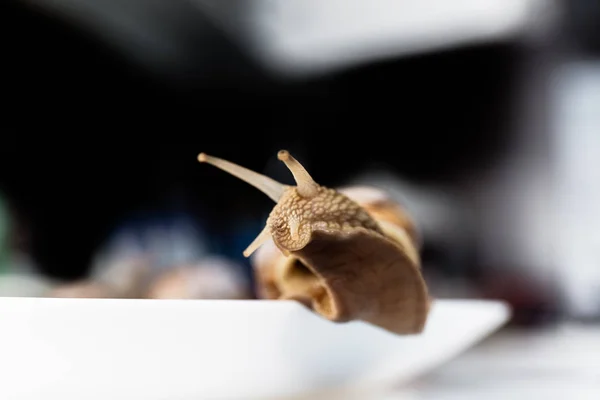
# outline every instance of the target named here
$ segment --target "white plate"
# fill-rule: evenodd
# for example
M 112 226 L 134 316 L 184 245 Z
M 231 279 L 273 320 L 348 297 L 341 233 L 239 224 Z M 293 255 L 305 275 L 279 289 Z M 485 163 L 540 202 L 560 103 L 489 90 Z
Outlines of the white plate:
M 267 399 L 306 395 L 315 392 L 348 388 L 355 389 L 402 383 L 430 370 L 468 348 L 506 322 L 511 312 L 502 302 L 463 300 L 439 300 L 434 303 L 425 332 L 421 335 L 409 337 L 396 336 L 362 323 L 335 324 L 322 319 L 295 302 L 275 301 L 227 301 L 0 298 L 0 398 L 15 400 L 51 399 L 72 400 L 132 400 Z

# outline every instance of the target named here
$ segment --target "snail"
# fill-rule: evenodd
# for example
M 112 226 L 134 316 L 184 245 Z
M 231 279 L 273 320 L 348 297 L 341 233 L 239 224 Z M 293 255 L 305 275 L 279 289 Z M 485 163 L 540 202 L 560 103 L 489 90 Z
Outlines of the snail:
M 260 190 L 276 203 L 269 215 L 264 228 L 242 254 L 246 257 L 252 257 L 254 270 L 259 286 L 259 296 L 264 298 L 299 301 L 327 320 L 340 323 L 359 320 L 396 334 L 417 334 L 423 332 L 429 311 L 430 301 L 426 284 L 421 273 L 415 230 L 407 214 L 374 189 L 362 188 L 333 189 L 317 184 L 303 166 L 287 150 L 280 150 L 277 158 L 284 163 L 293 175 L 296 186 L 287 185 L 223 159 L 202 153 L 197 156 L 200 162 L 210 164 L 231 174 Z
M 47 295 L 48 297 L 63 298 L 114 298 L 121 297 L 116 290 L 110 286 L 103 283 L 91 280 L 82 280 L 80 281 L 63 284 L 49 291 Z
M 214 256 L 209 256 L 195 262 L 177 264 L 160 274 L 149 286 L 146 297 L 154 299 L 251 299 L 251 291 L 239 271 L 238 266 L 228 259 Z
M 142 257 L 129 257 L 122 259 L 114 260 L 110 263 L 102 264 L 88 278 L 73 282 L 63 283 L 51 289 L 47 294 L 49 297 L 76 298 L 140 298 L 150 279 L 150 268 L 149 261 Z

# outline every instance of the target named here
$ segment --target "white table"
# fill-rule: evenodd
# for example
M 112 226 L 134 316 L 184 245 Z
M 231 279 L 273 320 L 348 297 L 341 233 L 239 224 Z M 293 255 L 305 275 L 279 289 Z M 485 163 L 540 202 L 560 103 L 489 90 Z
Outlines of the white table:
M 510 331 L 500 332 L 426 377 L 393 395 L 384 400 L 414 399 L 433 400 L 479 400 L 496 399 L 511 400 L 564 399 L 575 400 L 600 399 L 600 326 L 561 325 L 553 329 L 526 332 Z

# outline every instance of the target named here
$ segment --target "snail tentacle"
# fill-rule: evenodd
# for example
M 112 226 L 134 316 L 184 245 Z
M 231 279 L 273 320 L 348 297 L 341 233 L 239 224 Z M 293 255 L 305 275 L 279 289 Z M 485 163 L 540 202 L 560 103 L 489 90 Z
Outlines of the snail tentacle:
M 268 177 L 246 168 L 223 159 L 205 154 L 201 152 L 198 156 L 198 161 L 202 163 L 208 163 L 228 173 L 253 186 L 271 198 L 273 201 L 278 202 L 287 187 L 287 186 Z
M 271 234 L 267 225 L 263 229 L 253 241 L 243 252 L 244 257 L 248 258 L 260 247 L 267 241 L 271 238 Z
M 313 179 L 303 166 L 286 150 L 282 150 L 278 152 L 278 159 L 284 162 L 287 167 L 293 175 L 297 185 L 297 191 L 303 198 L 307 198 L 309 199 L 317 195 L 319 186 Z

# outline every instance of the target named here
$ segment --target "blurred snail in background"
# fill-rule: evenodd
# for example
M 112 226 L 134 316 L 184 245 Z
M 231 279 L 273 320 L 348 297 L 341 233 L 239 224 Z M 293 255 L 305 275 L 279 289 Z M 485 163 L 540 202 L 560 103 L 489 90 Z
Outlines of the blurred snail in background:
M 61 284 L 49 291 L 48 296 L 51 297 L 74 298 L 140 298 L 145 290 L 151 277 L 151 269 L 149 260 L 142 257 L 129 257 L 124 259 L 118 260 L 108 263 L 92 273 L 89 278 L 73 282 Z
M 101 282 L 90 280 L 82 280 L 80 281 L 62 284 L 55 288 L 53 288 L 46 294 L 48 297 L 63 298 L 122 298 L 122 295 L 112 287 Z
M 90 278 L 70 283 L 61 284 L 49 291 L 48 297 L 77 298 L 131 298 L 170 299 L 248 299 L 252 297 L 251 288 L 242 275 L 240 266 L 224 257 L 214 256 L 206 256 L 192 262 L 175 263 L 162 268 L 158 268 L 152 264 L 150 260 L 140 257 L 130 257 L 103 264 L 101 269 Z
M 145 297 L 155 299 L 248 299 L 252 297 L 251 289 L 246 281 L 240 274 L 240 267 L 232 261 L 223 257 L 211 256 L 194 263 L 187 263 L 170 268 L 158 276 L 150 285 Z
M 296 186 L 285 185 L 265 176 L 225 160 L 202 153 L 198 156 L 198 160 L 226 171 L 260 190 L 277 203 L 267 219 L 266 226 L 244 252 L 244 256 L 251 257 L 254 272 L 257 279 L 259 296 L 266 299 L 297 300 L 323 317 L 334 322 L 361 320 L 397 334 L 417 334 L 424 330 L 429 310 L 430 300 L 426 284 L 421 273 L 417 234 L 413 223 L 405 210 L 378 189 L 367 187 L 352 187 L 336 190 L 317 184 L 301 164 L 283 149 L 277 156 L 288 168 L 296 181 Z

